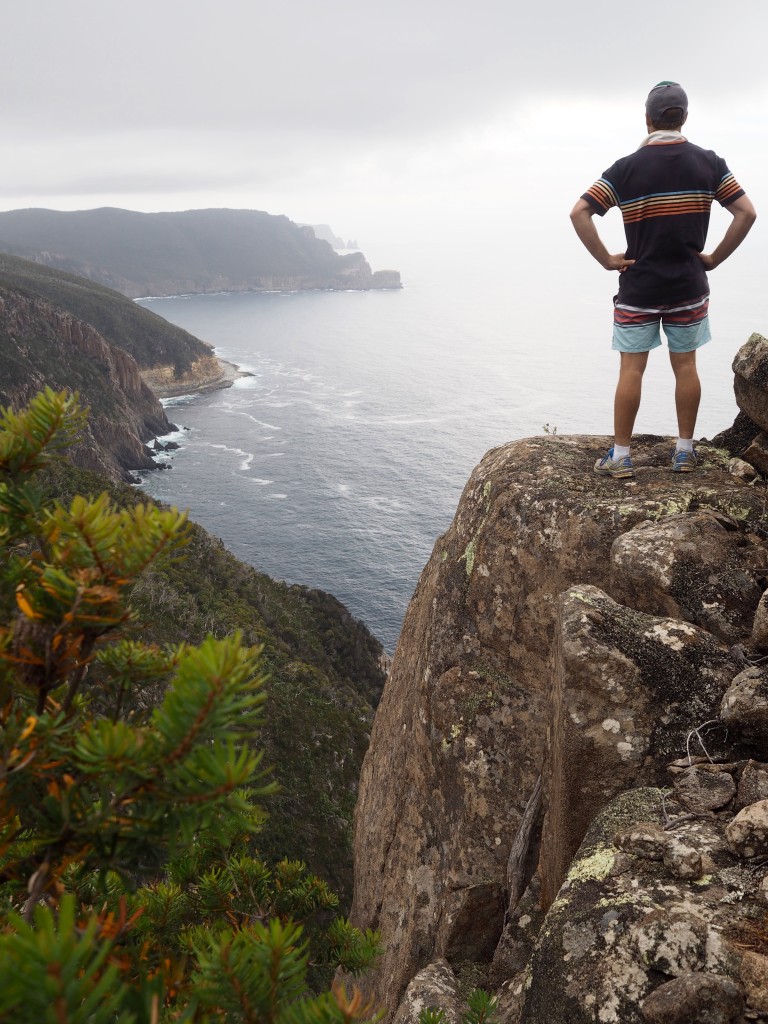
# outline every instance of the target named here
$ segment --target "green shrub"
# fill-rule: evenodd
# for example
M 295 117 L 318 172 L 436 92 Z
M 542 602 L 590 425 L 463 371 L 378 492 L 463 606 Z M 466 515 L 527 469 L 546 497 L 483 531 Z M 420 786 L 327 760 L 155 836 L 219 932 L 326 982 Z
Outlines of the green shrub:
M 260 801 L 275 789 L 258 748 L 265 694 L 259 647 L 245 647 L 240 636 L 208 637 L 198 645 L 155 646 L 125 634 L 134 618 L 128 599 L 143 570 L 179 558 L 190 529 L 182 513 L 139 503 L 119 509 L 106 497 L 74 496 L 68 505 L 45 501 L 34 479 L 48 460 L 73 439 L 85 420 L 75 397 L 46 390 L 20 412 L 0 412 L 0 607 L 7 611 L 0 625 L 0 1019 L 21 1022 L 154 1024 L 159 1021 L 342 1022 L 371 1015 L 357 994 L 349 1000 L 341 987 L 313 993 L 310 978 L 326 980 L 336 966 L 357 974 L 378 954 L 378 935 L 361 933 L 333 915 L 337 897 L 299 861 L 284 860 L 272 867 L 259 857 L 258 840 L 265 816 Z

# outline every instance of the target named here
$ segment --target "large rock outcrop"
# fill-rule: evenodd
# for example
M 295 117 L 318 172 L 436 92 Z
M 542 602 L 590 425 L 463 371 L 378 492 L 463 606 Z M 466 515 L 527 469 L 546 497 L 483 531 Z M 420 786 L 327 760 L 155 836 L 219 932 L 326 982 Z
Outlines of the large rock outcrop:
M 605 448 L 604 438 L 542 437 L 515 442 L 489 452 L 471 476 L 450 529 L 437 542 L 410 605 L 364 763 L 356 817 L 354 922 L 381 929 L 386 952 L 366 985 L 376 1000 L 393 1014 L 409 981 L 432 962 L 445 961 L 459 974 L 465 964 L 486 965 L 501 992 L 504 1022 L 523 1011 L 509 992 L 536 939 L 534 925 L 558 893 L 593 817 L 625 790 L 668 782 L 667 763 L 681 757 L 724 752 L 724 731 L 715 729 L 724 695 L 746 663 L 753 618 L 765 583 L 765 493 L 728 473 L 729 454 L 701 445 L 702 468 L 690 476 L 669 473 L 669 439 L 636 438 L 633 456 L 638 468 L 635 481 L 603 480 L 592 475 L 595 452 Z M 738 756 L 762 764 L 768 757 L 752 738 L 731 736 Z M 684 844 L 666 851 L 673 871 L 695 873 Z M 544 826 L 533 808 L 539 775 L 544 774 Z M 518 833 L 531 829 L 521 849 Z M 530 1009 L 526 1020 L 545 1022 Z

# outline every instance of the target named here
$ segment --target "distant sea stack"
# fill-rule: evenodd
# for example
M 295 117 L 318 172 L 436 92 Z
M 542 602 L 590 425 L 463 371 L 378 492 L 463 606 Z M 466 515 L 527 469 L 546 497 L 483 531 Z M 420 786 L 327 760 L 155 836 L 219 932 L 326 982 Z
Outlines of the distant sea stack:
M 373 271 L 361 252 L 338 254 L 328 241 L 317 237 L 312 227 L 297 225 L 286 217 L 250 210 L 215 209 L 165 213 L 142 213 L 112 208 L 71 212 L 31 209 L 0 213 L 0 250 L 104 284 L 130 298 L 219 292 L 396 289 L 401 287 L 399 271 L 390 270 Z

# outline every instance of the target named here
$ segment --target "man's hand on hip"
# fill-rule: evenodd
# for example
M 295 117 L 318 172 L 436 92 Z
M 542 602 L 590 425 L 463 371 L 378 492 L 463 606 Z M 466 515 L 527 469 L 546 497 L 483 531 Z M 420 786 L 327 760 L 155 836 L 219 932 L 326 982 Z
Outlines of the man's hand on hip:
M 609 254 L 607 262 L 603 264 L 605 269 L 613 271 L 623 272 L 629 267 L 634 264 L 635 260 L 627 259 L 624 254 Z

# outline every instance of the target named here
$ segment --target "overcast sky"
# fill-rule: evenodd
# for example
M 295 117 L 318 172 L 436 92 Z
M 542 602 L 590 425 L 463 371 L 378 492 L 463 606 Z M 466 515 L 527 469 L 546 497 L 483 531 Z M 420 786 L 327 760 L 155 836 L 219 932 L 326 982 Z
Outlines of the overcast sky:
M 563 217 L 574 200 L 615 158 L 635 148 L 643 134 L 643 103 L 649 88 L 661 79 L 680 79 L 690 95 L 689 138 L 721 153 L 760 209 L 767 190 L 768 1 L 744 0 L 730 8 L 712 0 L 646 0 L 642 3 L 488 0 L 222 0 L 139 0 L 119 5 L 108 0 L 39 0 L 5 5 L 0 45 L 2 168 L 0 210 L 34 206 L 75 210 L 107 205 L 150 211 L 222 206 L 261 209 L 311 223 L 329 222 L 344 237 L 357 236 L 364 246 L 414 224 L 499 216 L 511 225 Z

